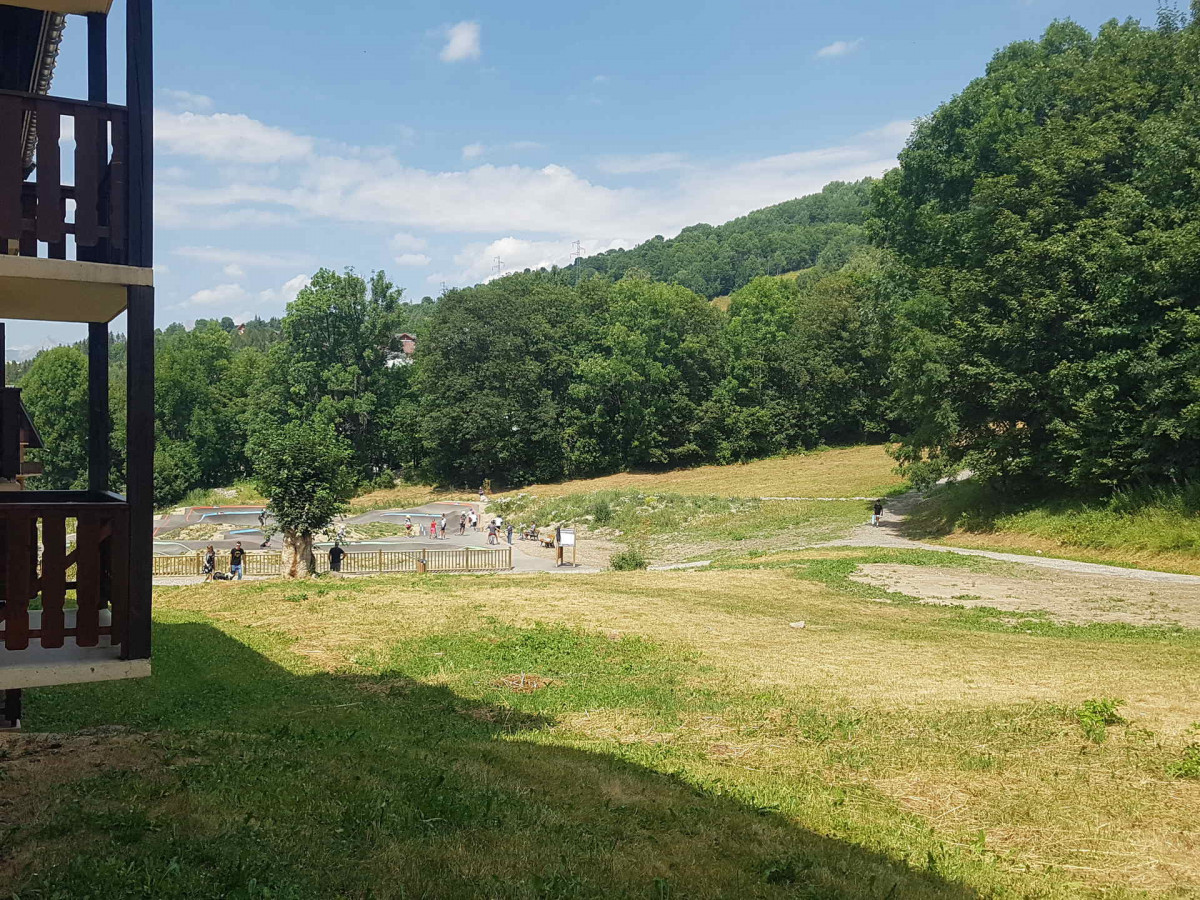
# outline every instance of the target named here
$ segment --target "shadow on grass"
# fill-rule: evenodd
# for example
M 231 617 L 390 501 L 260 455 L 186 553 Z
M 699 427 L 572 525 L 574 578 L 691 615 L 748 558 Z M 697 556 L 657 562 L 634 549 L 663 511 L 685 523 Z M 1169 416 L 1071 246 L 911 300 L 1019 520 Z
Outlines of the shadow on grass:
M 15 880 L 6 888 L 19 898 L 216 898 L 436 897 L 555 898 L 646 897 L 973 898 L 976 892 L 936 874 L 936 859 L 921 870 L 854 844 L 805 830 L 786 817 L 610 755 L 538 743 L 538 733 L 554 726 L 547 718 L 465 698 L 449 689 L 396 674 L 365 676 L 292 672 L 268 658 L 289 659 L 283 639 L 246 631 L 243 641 L 200 620 L 156 627 L 155 675 L 146 681 L 68 687 L 30 692 L 27 726 L 34 731 L 68 732 L 118 724 L 146 735 L 141 768 L 107 767 L 0 808 L 5 867 Z

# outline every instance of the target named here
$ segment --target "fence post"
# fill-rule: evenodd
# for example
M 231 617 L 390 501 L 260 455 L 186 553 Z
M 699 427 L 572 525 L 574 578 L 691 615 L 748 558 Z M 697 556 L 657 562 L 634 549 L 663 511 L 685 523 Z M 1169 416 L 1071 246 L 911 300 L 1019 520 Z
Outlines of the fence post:
M 383 574 L 384 567 L 383 564 L 383 549 L 378 550 L 377 564 L 377 568 L 378 574 Z

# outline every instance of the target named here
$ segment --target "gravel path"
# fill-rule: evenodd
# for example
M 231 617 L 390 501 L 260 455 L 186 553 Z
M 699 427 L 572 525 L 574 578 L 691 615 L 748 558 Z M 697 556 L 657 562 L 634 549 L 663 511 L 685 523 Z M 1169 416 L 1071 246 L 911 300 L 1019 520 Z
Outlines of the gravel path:
M 1200 576 L 1170 573 L 1083 562 L 1050 557 L 1036 556 L 963 548 L 920 542 L 905 537 L 900 531 L 900 525 L 921 499 L 919 492 L 910 492 L 887 502 L 880 526 L 863 525 L 858 527 L 846 538 L 818 545 L 820 546 L 878 547 L 925 550 L 978 557 L 1083 575 L 1093 575 L 1156 583 L 1200 586 Z

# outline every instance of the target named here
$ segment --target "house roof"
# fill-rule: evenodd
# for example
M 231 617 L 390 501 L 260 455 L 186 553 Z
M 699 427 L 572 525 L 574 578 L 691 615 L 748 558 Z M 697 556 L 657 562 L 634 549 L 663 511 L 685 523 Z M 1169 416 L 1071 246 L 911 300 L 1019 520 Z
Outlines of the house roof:
M 50 89 L 66 17 L 60 12 L 9 5 L 0 0 L 0 31 L 3 47 L 3 59 L 0 63 L 0 89 L 45 95 Z M 22 123 L 22 141 L 26 173 L 32 168 L 36 136 L 36 116 L 27 112 Z
M 18 426 L 20 435 L 20 442 L 26 444 L 29 449 L 40 449 L 44 446 L 39 433 L 22 401 L 19 399 L 20 389 L 15 387 L 4 387 L 3 390 L 7 392 L 15 392 L 18 396 L 17 404 L 19 412 Z

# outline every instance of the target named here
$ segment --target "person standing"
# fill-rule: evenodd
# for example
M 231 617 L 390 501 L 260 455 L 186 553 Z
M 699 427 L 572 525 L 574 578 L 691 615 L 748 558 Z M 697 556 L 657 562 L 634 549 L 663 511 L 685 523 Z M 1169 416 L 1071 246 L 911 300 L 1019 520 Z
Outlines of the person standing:
M 240 541 L 238 541 L 230 552 L 230 574 L 236 577 L 237 580 L 242 580 L 244 568 L 245 552 Z
M 405 528 L 406 537 L 412 537 L 412 522 L 411 517 L 406 515 L 404 524 Z
M 463 511 L 460 515 L 458 534 L 461 536 L 465 535 L 467 523 L 467 513 Z
M 444 512 L 440 517 L 439 526 L 440 532 L 443 539 L 447 539 L 447 518 Z
M 340 572 L 343 558 L 345 555 L 345 550 L 341 547 L 340 541 L 336 541 L 329 551 L 329 567 L 331 572 Z
M 213 580 L 216 559 L 214 547 L 210 543 L 207 547 L 204 555 L 202 572 L 205 576 L 204 581 L 209 582 Z
M 429 535 L 432 540 L 436 540 L 438 536 L 438 521 L 435 519 L 431 519 L 429 526 Z
M 507 526 L 506 535 L 507 533 L 507 541 L 510 546 L 513 544 L 513 533 L 514 529 L 512 524 L 510 521 Z
M 883 511 L 883 503 L 881 499 L 875 501 L 873 508 L 872 524 L 878 526 L 881 522 Z

